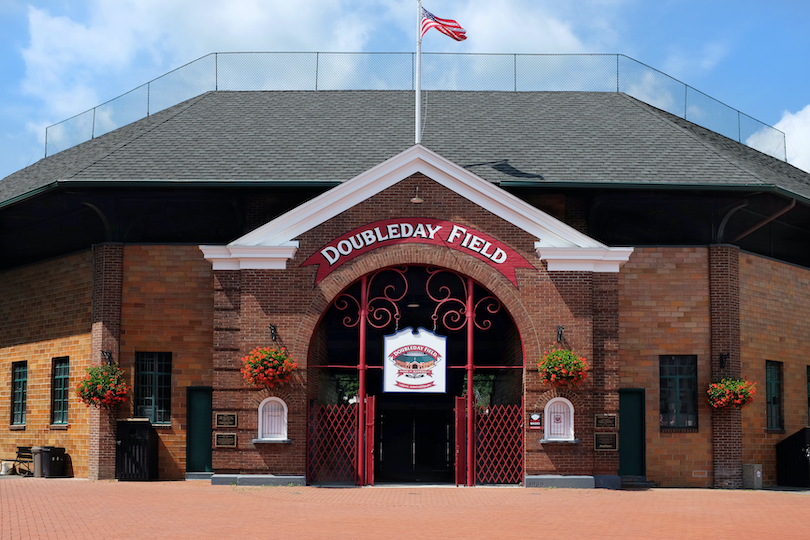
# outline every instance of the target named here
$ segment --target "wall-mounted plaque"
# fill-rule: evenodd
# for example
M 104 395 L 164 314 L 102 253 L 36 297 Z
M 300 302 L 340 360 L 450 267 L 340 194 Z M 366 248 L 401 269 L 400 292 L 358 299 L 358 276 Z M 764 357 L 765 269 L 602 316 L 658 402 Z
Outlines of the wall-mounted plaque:
M 617 433 L 594 433 L 594 449 L 598 451 L 618 451 L 618 437 Z
M 614 413 L 612 414 L 595 414 L 595 422 L 594 427 L 597 429 L 618 429 L 618 415 Z
M 543 428 L 543 413 L 541 412 L 529 413 L 529 429 L 534 429 L 538 430 Z
M 236 413 L 216 413 L 215 416 L 216 419 L 215 422 L 217 428 L 237 427 L 238 418 Z
M 237 445 L 237 437 L 236 433 L 215 433 L 215 447 L 226 447 L 235 448 Z

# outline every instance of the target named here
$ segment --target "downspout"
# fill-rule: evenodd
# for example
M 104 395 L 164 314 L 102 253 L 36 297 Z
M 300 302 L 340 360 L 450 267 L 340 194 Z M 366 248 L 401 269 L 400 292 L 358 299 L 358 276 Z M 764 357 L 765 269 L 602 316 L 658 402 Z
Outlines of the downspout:
M 773 221 L 783 215 L 789 211 L 794 207 L 796 203 L 796 199 L 792 199 L 789 205 L 776 213 L 750 228 L 736 237 L 731 241 L 735 243 L 756 231 L 762 227 Z
M 748 200 L 731 209 L 731 210 L 726 213 L 721 222 L 718 229 L 715 239 L 715 243 L 720 244 L 724 243 L 724 234 L 725 228 L 729 220 L 734 213 L 748 205 Z

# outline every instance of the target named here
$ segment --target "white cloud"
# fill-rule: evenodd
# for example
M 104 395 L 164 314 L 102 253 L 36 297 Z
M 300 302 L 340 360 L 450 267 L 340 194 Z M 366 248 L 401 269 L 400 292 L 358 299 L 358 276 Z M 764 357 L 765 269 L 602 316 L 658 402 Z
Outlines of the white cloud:
M 30 7 L 28 16 L 30 43 L 22 52 L 27 72 L 21 86 L 24 92 L 44 101 L 47 111 L 61 118 L 93 106 L 112 96 L 104 93 L 112 80 L 124 85 L 113 89 L 114 94 L 124 92 L 164 72 L 211 52 L 222 51 L 361 51 L 368 39 L 372 23 L 354 10 L 346 9 L 349 0 L 323 0 L 308 2 L 288 2 L 264 0 L 234 0 L 226 3 L 219 0 L 116 0 L 88 0 L 88 19 L 84 21 L 53 15 L 47 10 Z M 145 70 L 143 59 L 153 72 L 146 75 Z
M 534 2 L 524 1 L 509 2 L 476 0 L 467 3 L 463 7 L 459 6 L 457 15 L 453 14 L 452 18 L 457 18 L 467 31 L 469 38 L 465 52 L 541 53 L 546 52 L 580 52 L 585 50 L 585 46 L 575 34 L 569 23 L 554 16 Z M 436 32 L 436 38 L 447 39 Z M 451 17 L 448 13 L 439 17 Z
M 23 93 L 42 102 L 39 116 L 28 123 L 40 138 L 44 135 L 35 127 L 72 117 L 208 53 L 234 51 L 367 51 L 415 51 L 416 9 L 414 0 L 366 0 L 361 7 L 351 0 L 309 0 L 303 3 L 278 0 L 115 0 L 74 0 L 74 5 L 83 8 L 64 13 L 47 3 L 28 8 L 29 43 L 22 51 L 26 71 L 21 86 Z M 575 6 L 559 2 L 528 0 L 433 0 L 426 6 L 441 17 L 457 19 L 468 31 L 471 39 L 459 44 L 436 32 L 426 37 L 424 52 L 488 52 L 521 53 L 594 52 L 615 44 L 621 9 L 629 0 L 583 0 Z M 119 124 L 111 122 L 109 130 Z
M 787 154 L 787 162 L 810 173 L 810 105 L 808 105 L 801 110 L 795 113 L 785 111 L 782 118 L 774 127 L 785 133 Z
M 783 138 L 781 133 L 767 127 L 753 133 L 744 143 L 760 151 L 781 159 L 786 155 L 788 163 L 810 173 L 810 104 L 806 107 L 795 113 L 785 111 L 780 121 L 773 126 L 785 134 Z

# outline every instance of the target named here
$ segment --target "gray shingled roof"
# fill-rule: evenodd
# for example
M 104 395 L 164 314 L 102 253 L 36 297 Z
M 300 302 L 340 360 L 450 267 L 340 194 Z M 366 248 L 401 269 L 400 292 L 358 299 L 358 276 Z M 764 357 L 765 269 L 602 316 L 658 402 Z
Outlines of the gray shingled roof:
M 343 182 L 413 145 L 413 91 L 250 91 L 207 93 L 88 142 L 50 156 L 0 181 L 0 205 L 63 182 L 193 182 L 197 183 Z M 425 112 L 423 145 L 492 182 L 527 182 L 548 185 L 710 187 L 773 189 L 810 202 L 810 175 L 781 161 L 619 93 L 569 92 L 462 92 L 440 91 L 424 93 Z

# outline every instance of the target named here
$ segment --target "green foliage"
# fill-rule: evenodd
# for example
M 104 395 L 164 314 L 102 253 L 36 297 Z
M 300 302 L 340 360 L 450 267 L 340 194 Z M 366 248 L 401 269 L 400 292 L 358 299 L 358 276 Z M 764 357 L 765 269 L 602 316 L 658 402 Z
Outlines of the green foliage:
M 86 369 L 87 373 L 76 387 L 76 393 L 80 400 L 88 406 L 103 407 L 110 409 L 121 403 L 125 402 L 129 387 L 125 381 L 123 371 L 115 364 L 106 364 L 98 365 L 94 364 Z
M 725 378 L 710 383 L 707 391 L 709 404 L 716 409 L 731 407 L 741 408 L 753 402 L 756 395 L 756 384 L 743 379 Z

